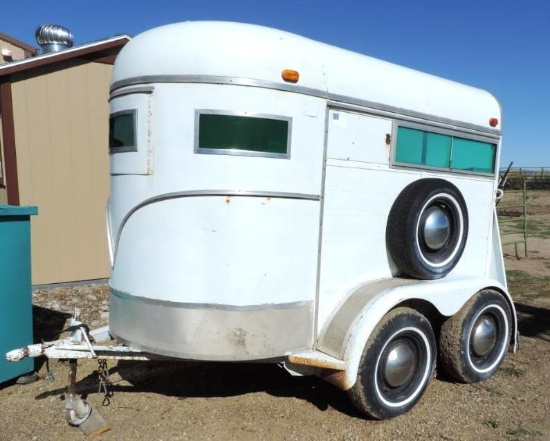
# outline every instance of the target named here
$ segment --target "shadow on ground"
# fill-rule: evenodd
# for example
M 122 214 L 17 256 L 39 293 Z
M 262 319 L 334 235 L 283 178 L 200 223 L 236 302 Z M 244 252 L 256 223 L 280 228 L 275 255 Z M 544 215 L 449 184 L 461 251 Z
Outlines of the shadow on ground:
M 33 339 L 34 343 L 38 343 L 56 340 L 60 338 L 61 334 L 65 327 L 68 320 L 72 315 L 33 305 Z M 35 371 L 38 372 L 45 362 L 45 357 L 35 358 Z
M 263 392 L 276 397 L 292 397 L 307 401 L 322 411 L 333 408 L 352 417 L 365 418 L 352 404 L 346 393 L 316 377 L 293 377 L 281 367 L 273 364 L 247 363 L 184 362 L 177 361 L 119 361 L 117 365 L 110 369 L 110 378 L 117 374 L 125 381 L 112 384 L 111 389 L 114 394 L 127 392 L 136 393 L 154 393 L 178 398 L 182 400 L 190 398 L 230 397 L 259 392 Z M 77 392 L 84 397 L 88 394 L 97 393 L 98 387 L 97 374 L 93 373 L 77 382 Z M 36 399 L 43 399 L 51 396 L 63 394 L 66 389 L 61 388 L 40 394 Z
M 520 335 L 531 337 L 539 338 L 546 341 L 550 341 L 550 309 L 542 308 L 522 303 L 515 303 L 516 310 L 518 314 L 518 324 Z

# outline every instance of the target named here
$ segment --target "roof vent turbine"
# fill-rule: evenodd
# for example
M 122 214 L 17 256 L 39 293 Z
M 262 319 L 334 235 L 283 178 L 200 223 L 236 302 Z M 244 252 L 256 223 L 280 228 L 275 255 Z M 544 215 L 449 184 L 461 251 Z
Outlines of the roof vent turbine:
M 41 26 L 36 30 L 35 35 L 37 43 L 40 45 L 44 54 L 48 53 L 57 52 L 67 49 L 73 46 L 73 35 L 67 28 L 57 25 L 46 24 Z

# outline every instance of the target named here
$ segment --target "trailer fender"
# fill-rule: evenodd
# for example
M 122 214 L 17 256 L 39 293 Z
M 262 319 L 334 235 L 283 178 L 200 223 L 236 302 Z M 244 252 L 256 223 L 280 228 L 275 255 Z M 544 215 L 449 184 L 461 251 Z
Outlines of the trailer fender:
M 492 289 L 501 292 L 507 300 L 512 311 L 513 337 L 517 334 L 517 321 L 513 302 L 505 287 L 491 279 L 454 276 L 449 276 L 444 279 L 425 281 L 395 278 L 362 285 L 352 292 L 331 317 L 320 336 L 318 350 L 344 361 L 346 369 L 342 371 L 327 372 L 321 377 L 344 390 L 350 389 L 355 383 L 363 350 L 373 330 L 382 318 L 392 309 L 406 301 L 425 301 L 430 303 L 444 316 L 451 316 L 460 310 L 470 298 L 482 289 Z M 515 348 L 515 337 L 510 344 Z

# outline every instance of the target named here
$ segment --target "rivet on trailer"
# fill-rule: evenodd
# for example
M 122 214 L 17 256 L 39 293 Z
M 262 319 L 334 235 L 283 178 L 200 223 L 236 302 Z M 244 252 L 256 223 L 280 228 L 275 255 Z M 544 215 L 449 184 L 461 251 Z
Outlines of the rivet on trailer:
M 121 52 L 115 64 L 110 96 L 111 194 L 107 218 L 112 266 L 109 333 L 124 345 L 104 350 L 114 358 L 165 356 L 188 360 L 280 362 L 292 375 L 317 375 L 345 390 L 362 413 L 380 419 L 395 417 L 414 407 L 430 383 L 436 362 L 456 380 L 467 383 L 485 380 L 497 371 L 507 352 L 517 348 L 516 313 L 507 287 L 495 210 L 501 137 L 501 108 L 493 95 L 477 89 L 287 33 L 259 26 L 222 22 L 189 22 L 156 28 L 133 39 Z

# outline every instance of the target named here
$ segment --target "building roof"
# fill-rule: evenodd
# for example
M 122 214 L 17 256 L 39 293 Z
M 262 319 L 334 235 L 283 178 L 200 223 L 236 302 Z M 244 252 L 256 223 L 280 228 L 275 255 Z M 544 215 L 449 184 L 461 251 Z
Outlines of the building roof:
M 0 40 L 2 40 L 8 43 L 21 49 L 26 52 L 28 52 L 30 56 L 32 56 L 36 54 L 38 50 L 34 47 L 4 33 L 0 32 Z
M 118 51 L 132 38 L 127 35 L 122 35 L 73 47 L 57 52 L 47 53 L 16 61 L 0 66 L 0 78 L 25 71 L 58 63 L 64 61 L 76 59 L 83 59 L 92 62 L 99 62 L 113 64 Z

